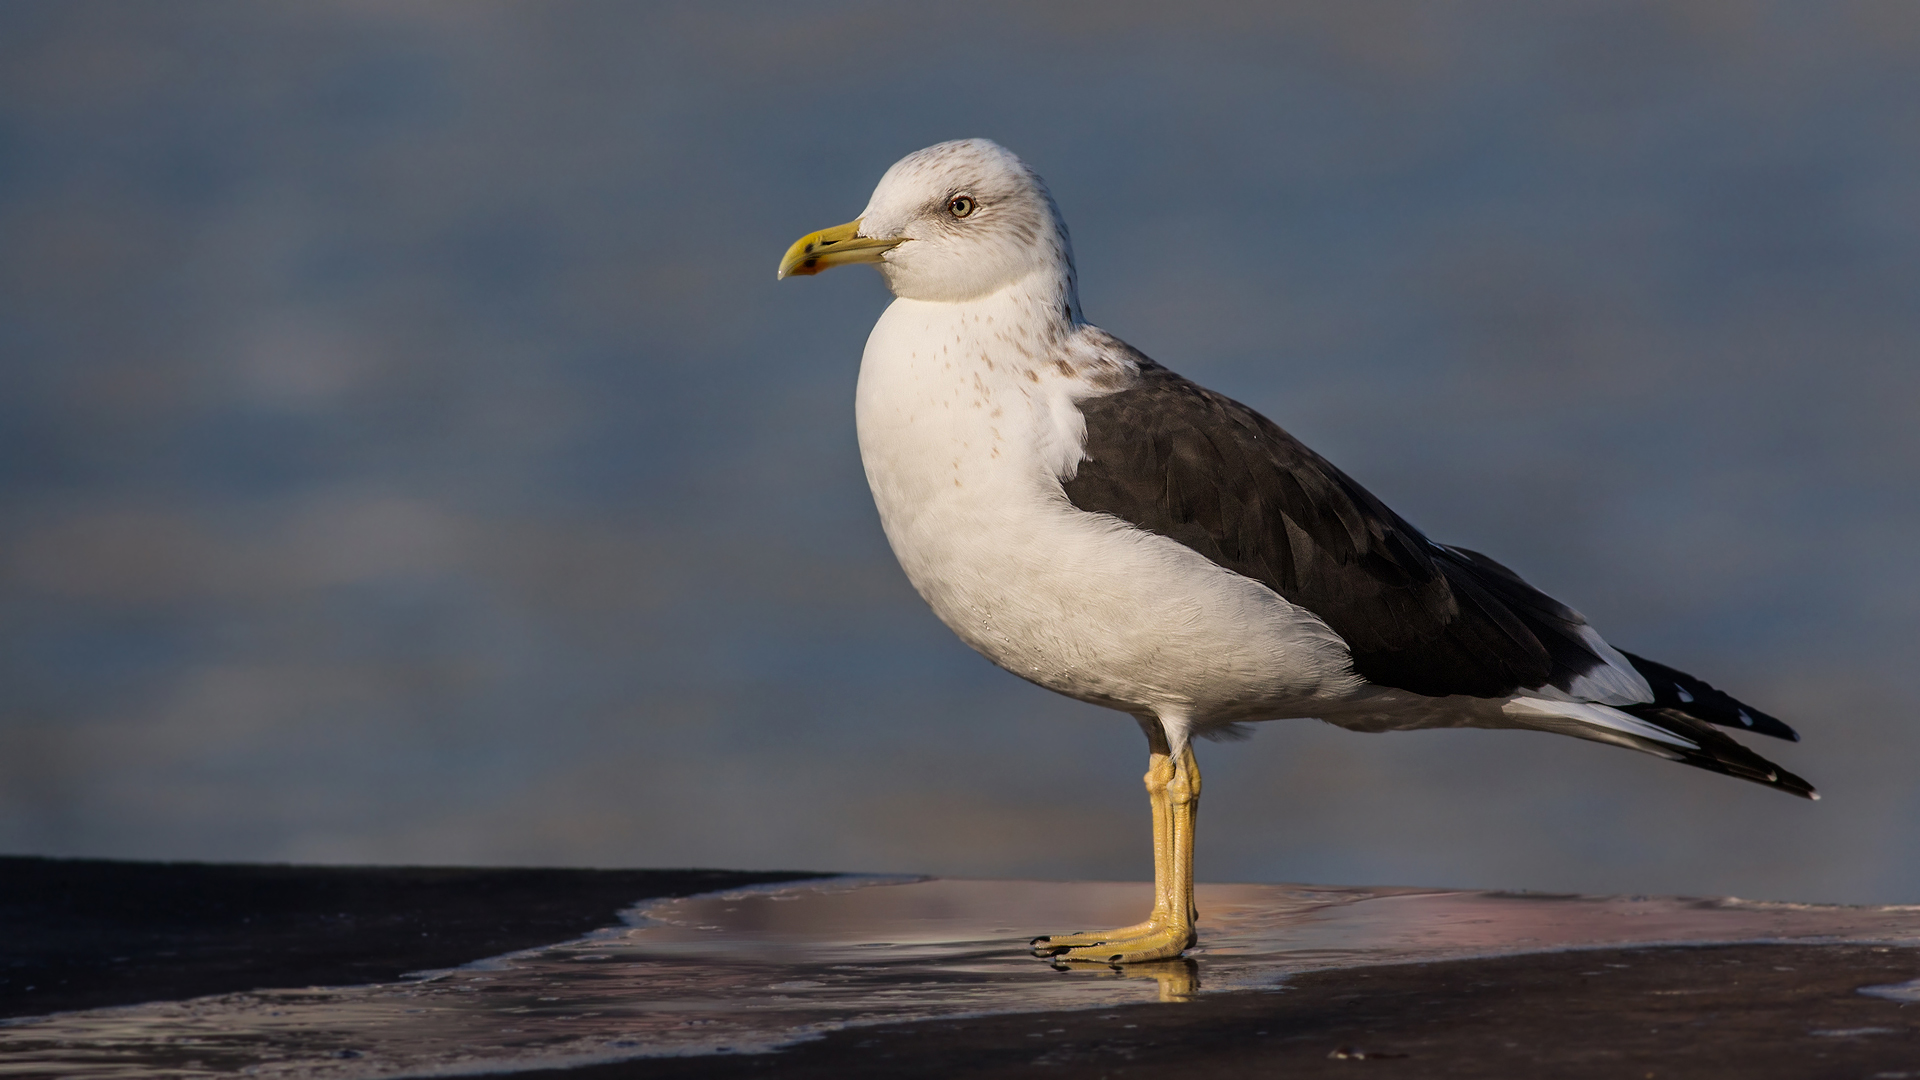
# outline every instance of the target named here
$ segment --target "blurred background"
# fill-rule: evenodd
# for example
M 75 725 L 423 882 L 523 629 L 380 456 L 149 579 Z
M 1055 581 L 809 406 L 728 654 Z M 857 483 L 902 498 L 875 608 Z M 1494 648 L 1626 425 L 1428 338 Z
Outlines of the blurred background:
M 850 408 L 860 347 L 887 294 L 865 268 L 775 284 L 775 261 L 798 234 L 852 218 L 887 165 L 926 143 L 981 134 L 1015 149 L 1048 179 L 1073 229 L 1088 316 L 1182 373 L 1255 405 L 1439 539 L 1487 551 L 1586 613 L 1614 643 L 1693 672 L 1796 724 L 1806 741 L 1758 747 L 1823 790 L 1818 804 L 1592 743 L 1512 732 L 1347 733 L 1305 720 L 1264 725 L 1250 742 L 1207 746 L 1202 880 L 1409 884 L 1920 902 L 1920 724 L 1912 704 L 1920 587 L 1920 6 L 1889 2 L 1251 3 L 673 3 L 10 1 L 0 29 L 0 851 L 176 859 L 792 868 L 1061 878 L 1150 876 L 1141 740 L 1131 720 L 1034 689 L 967 651 L 927 612 L 892 561 L 864 486 Z

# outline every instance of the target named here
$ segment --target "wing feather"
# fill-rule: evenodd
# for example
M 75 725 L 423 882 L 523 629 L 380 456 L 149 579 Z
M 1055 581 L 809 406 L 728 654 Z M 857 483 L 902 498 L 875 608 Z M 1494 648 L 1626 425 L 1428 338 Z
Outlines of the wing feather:
M 1086 420 L 1085 458 L 1063 487 L 1079 509 L 1109 514 L 1187 545 L 1221 565 L 1252 578 L 1320 616 L 1347 642 L 1359 674 L 1377 684 L 1433 696 L 1503 697 L 1521 689 L 1553 686 L 1563 691 L 1606 660 L 1585 645 L 1583 618 L 1484 556 L 1435 544 L 1356 482 L 1257 412 L 1139 357 L 1139 379 L 1131 386 L 1079 403 Z
M 1073 504 L 1173 539 L 1318 615 L 1348 644 L 1356 671 L 1374 684 L 1425 695 L 1509 698 L 1508 710 L 1536 719 L 1540 728 L 1628 746 L 1815 799 L 1811 786 L 1713 729 L 1717 725 L 1797 740 L 1790 727 L 1687 674 L 1605 645 L 1577 612 L 1533 587 L 1508 567 L 1476 551 L 1434 543 L 1346 475 L 1254 410 L 1193 384 L 1129 350 L 1139 376 L 1132 384 L 1078 403 L 1087 423 L 1084 459 L 1062 485 Z

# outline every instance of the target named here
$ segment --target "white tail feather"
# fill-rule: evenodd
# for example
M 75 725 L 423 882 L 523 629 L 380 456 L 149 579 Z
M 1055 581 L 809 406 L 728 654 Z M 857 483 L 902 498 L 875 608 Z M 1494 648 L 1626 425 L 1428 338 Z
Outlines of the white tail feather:
M 1561 701 L 1535 697 L 1519 697 L 1508 701 L 1502 708 L 1503 714 L 1536 726 L 1598 741 L 1612 742 L 1644 750 L 1648 748 L 1619 736 L 1694 750 L 1700 749 L 1696 742 L 1608 706 L 1586 702 Z

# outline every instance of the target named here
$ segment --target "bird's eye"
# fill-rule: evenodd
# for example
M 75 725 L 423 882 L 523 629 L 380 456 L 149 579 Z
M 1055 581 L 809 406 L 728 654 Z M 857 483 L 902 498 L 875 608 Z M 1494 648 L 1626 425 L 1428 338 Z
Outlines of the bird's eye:
M 976 210 L 976 201 L 970 196 L 962 194 L 954 196 L 948 201 L 947 208 L 954 218 L 965 218 Z

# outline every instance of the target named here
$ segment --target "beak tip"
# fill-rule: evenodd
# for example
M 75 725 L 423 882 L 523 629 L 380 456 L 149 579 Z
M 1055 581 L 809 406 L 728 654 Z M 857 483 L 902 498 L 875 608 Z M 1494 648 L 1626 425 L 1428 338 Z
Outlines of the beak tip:
M 897 240 L 878 240 L 858 236 L 862 220 L 857 220 L 803 236 L 788 248 L 778 267 L 776 281 L 792 276 L 810 276 L 834 266 L 857 262 L 879 262 L 881 254 L 901 241 Z

